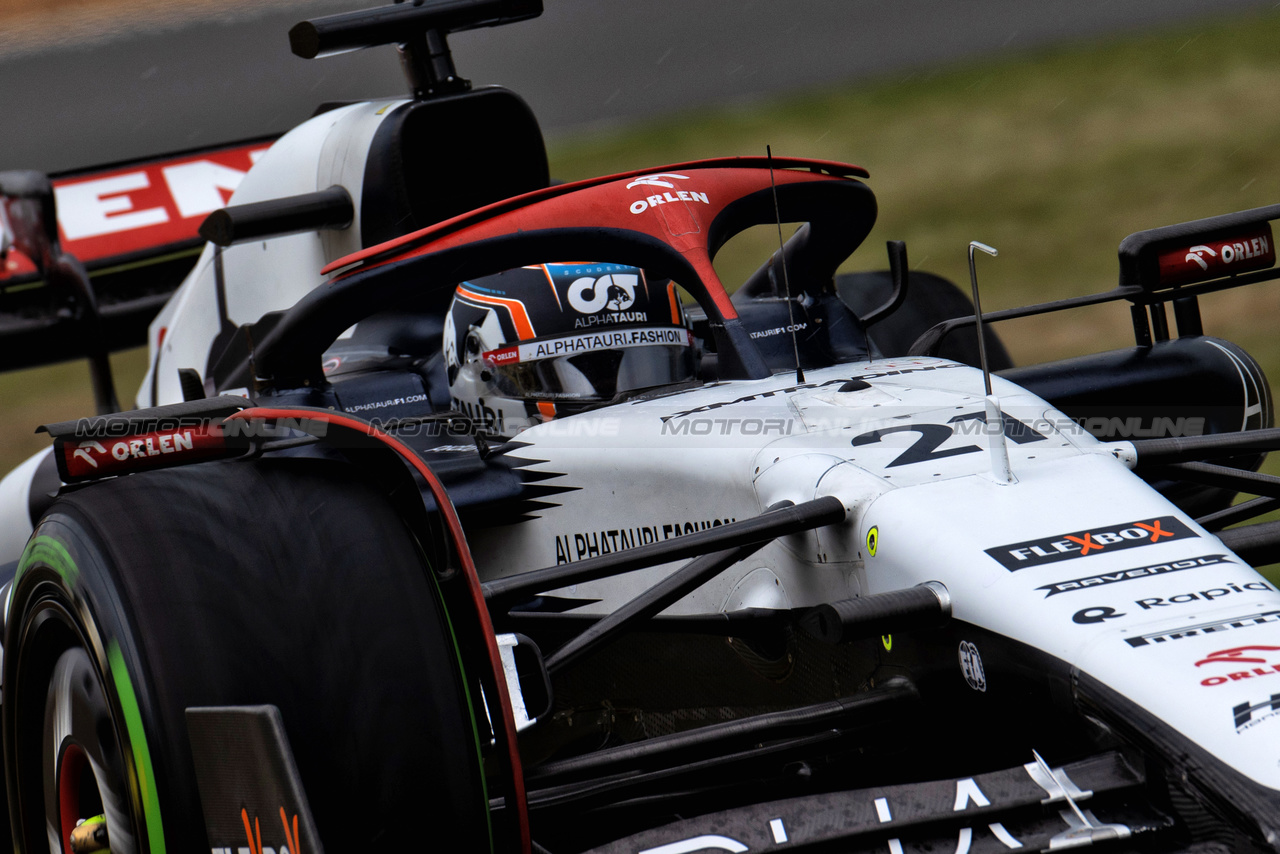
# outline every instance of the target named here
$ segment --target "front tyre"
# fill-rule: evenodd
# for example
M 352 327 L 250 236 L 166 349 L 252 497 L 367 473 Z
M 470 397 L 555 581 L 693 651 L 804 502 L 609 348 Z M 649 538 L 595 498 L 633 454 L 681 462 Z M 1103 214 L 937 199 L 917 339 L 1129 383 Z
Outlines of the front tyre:
M 414 539 L 383 495 L 350 465 L 312 459 L 225 462 L 126 476 L 68 492 L 46 513 L 25 551 L 15 579 L 5 638 L 3 731 L 10 810 L 19 852 L 65 852 L 76 821 L 103 815 L 113 853 L 207 850 L 210 846 L 184 718 L 187 707 L 275 705 L 280 713 L 322 844 L 329 851 L 405 848 L 421 843 L 422 827 L 450 827 L 475 851 L 492 846 L 473 706 L 435 582 Z M 281 847 L 266 836 L 280 818 L 262 815 L 262 839 L 218 839 L 211 847 Z
M 158 833 L 162 827 L 159 814 L 146 808 L 155 804 L 154 770 L 144 741 L 134 746 L 127 722 L 140 716 L 117 639 L 107 649 L 99 629 L 101 622 L 86 610 L 84 571 L 101 571 L 100 555 L 80 554 L 85 543 L 80 531 L 59 521 L 49 519 L 24 553 L 21 593 L 15 588 L 15 627 L 6 637 L 6 680 L 5 729 L 15 734 L 5 742 L 12 818 L 21 838 L 21 851 L 70 851 L 70 834 L 79 821 L 104 815 L 113 851 L 119 854 L 150 850 L 141 842 L 150 826 Z

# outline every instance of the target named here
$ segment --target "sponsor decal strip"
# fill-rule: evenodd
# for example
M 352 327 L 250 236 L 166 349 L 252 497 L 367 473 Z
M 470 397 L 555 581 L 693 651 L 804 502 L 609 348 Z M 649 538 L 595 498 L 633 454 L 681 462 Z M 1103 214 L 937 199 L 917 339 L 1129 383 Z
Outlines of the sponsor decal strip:
M 1209 240 L 1201 244 L 1180 247 L 1160 254 L 1157 261 L 1160 283 L 1165 286 L 1206 280 L 1222 276 L 1266 268 L 1274 265 L 1276 257 L 1270 223 L 1265 223 L 1260 226 L 1239 232 L 1225 239 Z
M 1082 577 L 1041 586 L 1035 589 L 1047 591 L 1046 598 L 1063 593 L 1126 581 L 1206 566 L 1233 562 L 1225 554 L 1212 554 L 1171 562 Z
M 986 553 L 1010 571 L 1161 542 L 1198 536 L 1176 517 L 1163 516 L 1036 539 L 985 549 Z
M 689 334 L 687 330 L 677 327 L 648 327 L 650 328 L 618 330 L 589 333 L 543 341 L 529 342 L 484 353 L 482 357 L 498 365 L 531 361 L 599 350 L 661 345 L 685 345 L 689 343 Z
M 151 432 L 116 439 L 69 441 L 60 439 L 55 442 L 55 452 L 61 456 L 62 475 L 69 481 L 106 476 L 244 453 L 245 444 L 240 442 L 229 443 L 222 430 L 216 427 L 204 427 Z
M 1280 609 L 1200 624 L 1176 630 L 1152 633 L 1125 639 L 1129 645 L 1136 648 L 1163 643 L 1188 637 L 1195 637 L 1222 631 L 1280 622 Z
M 1274 718 L 1280 710 L 1280 693 L 1273 693 L 1269 698 L 1257 703 L 1244 702 L 1232 708 L 1233 719 L 1237 733 L 1241 732 L 1266 720 Z M 1255 713 L 1269 711 L 1269 713 L 1255 719 Z
M 639 214 L 650 208 L 674 202 L 697 202 L 710 205 L 708 194 L 700 192 L 675 189 L 677 185 L 666 179 L 689 180 L 689 176 L 673 173 L 659 173 L 653 175 L 641 176 L 626 185 L 627 190 L 639 187 L 667 187 L 669 191 L 657 193 L 632 202 L 629 209 L 632 214 Z
M 805 322 L 801 322 L 772 328 L 770 329 L 750 332 L 749 334 L 752 339 L 758 339 L 772 337 L 778 335 L 804 331 L 809 325 Z
M 1145 611 L 1157 608 L 1212 601 L 1226 596 L 1253 591 L 1275 591 L 1274 587 L 1263 581 L 1255 581 L 1239 585 L 1227 581 L 1224 586 L 1177 594 L 1166 597 L 1152 597 L 1136 600 L 1132 603 Z M 1108 606 L 1095 606 L 1082 609 L 1073 616 L 1073 621 L 1078 624 L 1091 624 L 1126 616 L 1126 612 L 1119 612 L 1116 608 Z
M 1167 597 L 1153 597 L 1135 600 L 1134 604 L 1145 610 L 1202 601 L 1211 601 L 1235 593 L 1244 593 L 1250 591 L 1274 591 L 1274 587 L 1263 581 L 1245 583 L 1241 586 L 1231 582 L 1226 582 L 1224 586 L 1199 591 L 1182 593 Z
M 1280 673 L 1280 663 L 1269 663 L 1268 658 L 1278 658 L 1273 655 L 1264 657 L 1258 653 L 1273 653 L 1280 652 L 1280 646 L 1264 645 L 1250 645 L 1216 651 L 1195 663 L 1196 668 L 1209 664 L 1223 664 L 1230 668 L 1237 668 L 1243 665 L 1255 665 L 1246 670 L 1234 670 L 1223 675 L 1209 676 L 1201 680 L 1200 684 L 1207 687 Z
M 735 522 L 736 517 L 710 519 L 677 521 L 664 524 L 641 525 L 637 527 L 568 533 L 555 536 L 556 565 L 570 563 L 706 530 Z

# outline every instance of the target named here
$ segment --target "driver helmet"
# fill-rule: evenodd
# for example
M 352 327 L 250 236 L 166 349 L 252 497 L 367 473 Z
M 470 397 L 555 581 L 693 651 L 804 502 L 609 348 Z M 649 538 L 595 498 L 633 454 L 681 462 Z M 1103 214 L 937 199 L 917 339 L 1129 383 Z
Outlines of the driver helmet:
M 694 348 L 679 297 L 672 281 L 649 282 L 639 267 L 605 263 L 551 263 L 514 269 L 459 284 L 444 322 L 443 349 L 453 406 L 467 415 L 482 433 L 507 439 L 531 426 L 612 400 L 621 393 L 690 380 L 695 376 Z

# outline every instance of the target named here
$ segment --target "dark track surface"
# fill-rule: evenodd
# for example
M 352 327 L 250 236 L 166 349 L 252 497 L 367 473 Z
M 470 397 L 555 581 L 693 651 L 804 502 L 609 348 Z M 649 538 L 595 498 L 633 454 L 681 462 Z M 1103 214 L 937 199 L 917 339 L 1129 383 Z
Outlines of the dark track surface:
M 1017 0 L 885 2 L 878 0 L 545 0 L 546 11 L 540 19 L 507 27 L 457 34 L 450 39 L 459 72 L 479 83 L 502 83 L 525 96 L 551 135 L 581 124 L 628 119 L 833 82 L 904 73 L 956 60 L 1079 38 L 1095 38 L 1194 18 L 1271 8 L 1274 0 L 1086 0 L 1049 4 Z M 406 91 L 394 50 L 382 48 L 315 61 L 297 59 L 288 52 L 287 30 L 300 19 L 377 3 L 314 0 L 304 6 L 236 21 L 202 21 L 189 27 L 142 29 L 85 46 L 19 53 L 0 40 L 0 167 L 58 171 L 282 131 L 302 120 L 322 101 L 395 95 Z

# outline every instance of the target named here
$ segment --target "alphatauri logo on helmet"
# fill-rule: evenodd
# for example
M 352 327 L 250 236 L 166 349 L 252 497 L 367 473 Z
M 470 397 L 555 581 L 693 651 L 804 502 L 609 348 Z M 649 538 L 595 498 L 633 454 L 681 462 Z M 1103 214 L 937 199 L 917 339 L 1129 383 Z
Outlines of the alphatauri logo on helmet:
M 571 306 L 581 314 L 592 314 L 605 310 L 616 312 L 623 311 L 634 303 L 638 276 L 631 274 L 610 274 L 599 277 L 584 276 L 573 281 L 568 287 L 567 298 Z
M 612 324 L 646 322 L 649 316 L 643 311 L 626 311 L 636 303 L 636 291 L 640 276 L 635 274 L 613 273 L 597 277 L 587 276 L 576 278 L 567 288 L 567 299 L 572 309 L 585 316 L 575 319 L 575 328 Z

